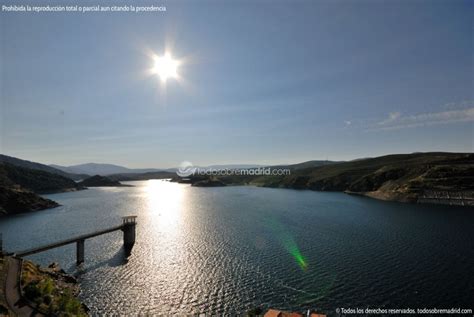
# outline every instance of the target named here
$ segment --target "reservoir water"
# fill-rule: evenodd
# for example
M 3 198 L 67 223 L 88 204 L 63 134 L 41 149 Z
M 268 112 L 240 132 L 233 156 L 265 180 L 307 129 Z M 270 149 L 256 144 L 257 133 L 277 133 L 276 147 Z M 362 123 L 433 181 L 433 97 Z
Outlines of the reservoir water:
M 57 261 L 64 269 L 77 275 L 82 289 L 81 299 L 90 307 L 92 314 L 116 313 L 127 314 L 238 314 L 257 306 L 301 311 L 309 307 L 333 315 L 337 307 L 412 308 L 472 308 L 474 301 L 474 212 L 473 208 L 384 202 L 345 194 L 238 186 L 234 187 L 202 188 L 156 180 L 127 183 L 135 187 L 97 188 L 76 192 L 54 194 L 46 196 L 60 203 L 62 207 L 0 219 L 5 249 L 18 251 L 120 224 L 122 216 L 137 215 L 137 241 L 130 256 L 125 258 L 122 246 L 122 232 L 117 232 L 86 240 L 85 266 L 75 269 L 75 244 L 28 257 L 44 265 Z

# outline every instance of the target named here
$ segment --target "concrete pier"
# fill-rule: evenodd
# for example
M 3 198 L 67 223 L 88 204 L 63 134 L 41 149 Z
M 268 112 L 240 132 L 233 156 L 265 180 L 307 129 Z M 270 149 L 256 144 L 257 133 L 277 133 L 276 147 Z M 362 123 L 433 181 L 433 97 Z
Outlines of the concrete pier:
M 85 248 L 85 239 L 81 239 L 83 240 L 78 240 L 76 244 L 76 264 L 79 265 L 83 263 L 84 262 Z
M 135 242 L 136 236 L 136 216 L 128 216 L 122 218 L 122 224 L 118 226 L 103 230 L 94 232 L 58 242 L 14 253 L 19 257 L 22 257 L 60 247 L 66 245 L 76 243 L 76 260 L 77 266 L 85 262 L 85 240 L 93 237 L 120 230 L 123 231 L 123 243 L 128 255 L 129 254 Z
M 136 216 L 127 216 L 129 217 L 124 217 L 123 216 L 122 221 L 123 229 L 122 227 L 124 245 L 126 248 L 130 248 L 134 245 L 136 237 Z

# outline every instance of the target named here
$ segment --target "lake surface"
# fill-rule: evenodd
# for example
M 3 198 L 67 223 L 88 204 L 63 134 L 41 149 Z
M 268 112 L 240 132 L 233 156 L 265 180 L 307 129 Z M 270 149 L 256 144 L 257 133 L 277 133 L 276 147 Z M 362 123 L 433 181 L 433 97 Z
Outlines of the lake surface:
M 300 310 L 311 308 L 334 315 L 336 307 L 413 308 L 472 308 L 474 295 L 474 210 L 469 208 L 384 202 L 345 194 L 249 187 L 200 188 L 157 180 L 128 182 L 136 187 L 100 188 L 46 196 L 64 205 L 58 208 L 0 219 L 5 249 L 17 251 L 120 224 L 122 216 L 137 215 L 137 241 L 129 258 L 125 259 L 121 231 L 86 240 L 86 264 L 77 271 L 75 265 L 75 244 L 28 257 L 45 265 L 55 261 L 68 271 L 78 274 L 82 289 L 82 298 L 94 314 L 112 313 L 187 314 L 195 313 L 224 314 L 242 313 L 255 306 Z

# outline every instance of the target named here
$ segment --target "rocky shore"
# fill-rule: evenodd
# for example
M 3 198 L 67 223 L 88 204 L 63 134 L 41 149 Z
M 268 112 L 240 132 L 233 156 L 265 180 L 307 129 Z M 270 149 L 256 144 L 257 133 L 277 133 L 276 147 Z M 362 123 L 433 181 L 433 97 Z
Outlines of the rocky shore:
M 57 263 L 53 263 L 46 268 L 42 268 L 31 261 L 22 260 L 21 283 L 21 289 L 22 297 L 36 310 L 45 315 L 62 316 L 87 316 L 89 309 L 84 304 L 79 301 L 80 288 L 76 278 L 62 270 Z

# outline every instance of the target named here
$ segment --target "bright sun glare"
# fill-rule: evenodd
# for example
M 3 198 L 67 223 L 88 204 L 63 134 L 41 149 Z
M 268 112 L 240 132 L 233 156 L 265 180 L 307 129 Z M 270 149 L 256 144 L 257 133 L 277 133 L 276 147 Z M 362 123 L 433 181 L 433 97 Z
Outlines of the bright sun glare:
M 172 58 L 172 56 L 168 53 L 166 53 L 162 56 L 156 56 L 154 63 L 153 72 L 160 77 L 161 81 L 166 82 L 170 78 L 177 78 L 178 76 L 177 70 L 179 65 L 178 61 Z

